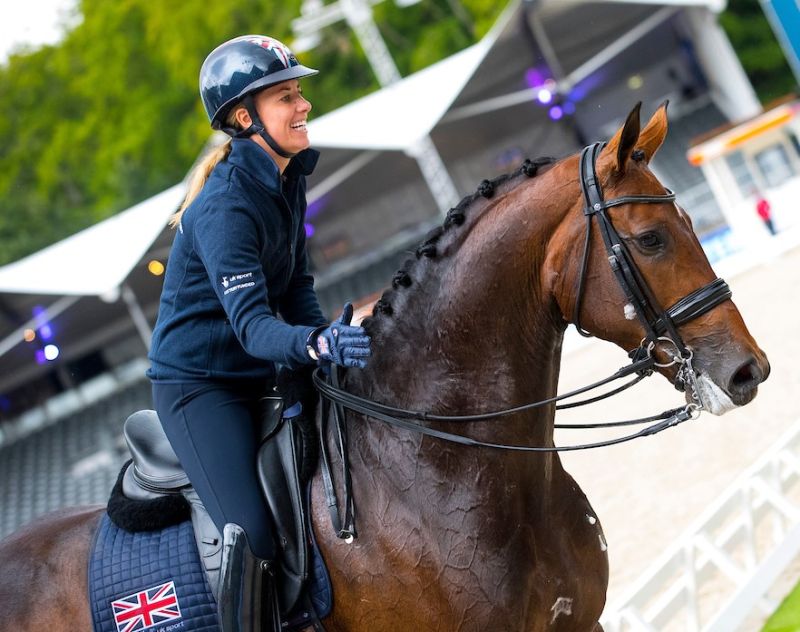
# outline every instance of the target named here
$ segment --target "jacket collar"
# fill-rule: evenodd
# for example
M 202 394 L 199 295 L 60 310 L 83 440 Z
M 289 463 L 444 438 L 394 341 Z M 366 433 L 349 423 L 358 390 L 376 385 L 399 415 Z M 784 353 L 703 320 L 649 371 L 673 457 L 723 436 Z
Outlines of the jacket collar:
M 248 139 L 232 139 L 233 144 L 231 152 L 227 160 L 230 164 L 243 170 L 268 189 L 275 192 L 281 192 L 282 177 L 277 165 L 269 154 L 256 143 Z M 294 179 L 300 175 L 310 175 L 313 171 L 319 158 L 319 152 L 310 148 L 301 152 L 292 158 L 283 175 L 285 179 Z

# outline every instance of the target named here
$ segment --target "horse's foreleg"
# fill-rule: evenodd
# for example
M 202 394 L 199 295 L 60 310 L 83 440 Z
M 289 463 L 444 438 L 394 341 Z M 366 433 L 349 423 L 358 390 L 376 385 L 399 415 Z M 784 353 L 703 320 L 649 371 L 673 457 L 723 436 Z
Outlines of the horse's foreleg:
M 92 628 L 87 589 L 88 561 L 92 539 L 103 509 L 82 507 L 66 510 L 45 516 L 18 531 L 0 544 L 0 618 L 3 628 L 17 632 L 91 632 Z

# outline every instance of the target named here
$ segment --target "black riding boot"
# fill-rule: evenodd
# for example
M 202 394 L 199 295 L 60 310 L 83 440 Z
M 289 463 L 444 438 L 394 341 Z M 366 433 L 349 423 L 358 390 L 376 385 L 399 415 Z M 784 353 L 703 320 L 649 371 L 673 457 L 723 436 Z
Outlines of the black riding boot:
M 220 583 L 219 587 L 218 612 L 222 632 L 273 632 L 281 630 L 280 619 L 275 581 L 271 567 L 272 563 L 254 556 L 251 551 L 244 530 L 236 524 L 229 523 L 224 526 Z

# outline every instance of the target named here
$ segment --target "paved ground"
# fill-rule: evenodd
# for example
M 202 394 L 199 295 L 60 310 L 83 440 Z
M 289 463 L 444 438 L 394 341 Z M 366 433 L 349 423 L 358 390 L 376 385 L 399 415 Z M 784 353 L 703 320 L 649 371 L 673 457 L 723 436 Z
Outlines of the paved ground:
M 797 323 L 800 304 L 800 251 L 797 235 L 785 234 L 739 261 L 727 261 L 716 270 L 729 282 L 736 302 L 754 338 L 768 355 L 772 369 L 771 378 L 760 387 L 757 400 L 720 418 L 703 413 L 700 419 L 658 435 L 619 446 L 564 455 L 563 462 L 587 494 L 603 525 L 609 547 L 611 574 L 609 600 L 612 604 L 664 549 L 674 542 L 699 514 L 800 417 L 800 366 L 794 361 L 800 354 Z M 660 411 L 682 404 L 682 397 L 663 378 L 656 376 L 624 395 L 597 405 L 589 412 L 560 416 L 561 421 L 624 419 Z M 627 363 L 623 352 L 607 343 L 592 341 L 565 354 L 560 392 L 592 381 Z M 604 435 L 562 430 L 556 437 L 558 443 L 596 438 Z

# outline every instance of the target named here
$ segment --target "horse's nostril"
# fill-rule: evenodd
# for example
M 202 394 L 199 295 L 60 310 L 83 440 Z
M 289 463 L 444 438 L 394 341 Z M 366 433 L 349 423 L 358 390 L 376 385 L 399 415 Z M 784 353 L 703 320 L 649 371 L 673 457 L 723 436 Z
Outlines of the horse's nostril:
M 758 365 L 754 360 L 750 360 L 739 367 L 733 375 L 730 381 L 730 392 L 735 393 L 745 393 L 753 389 L 762 381 L 763 377 L 762 372 Z

